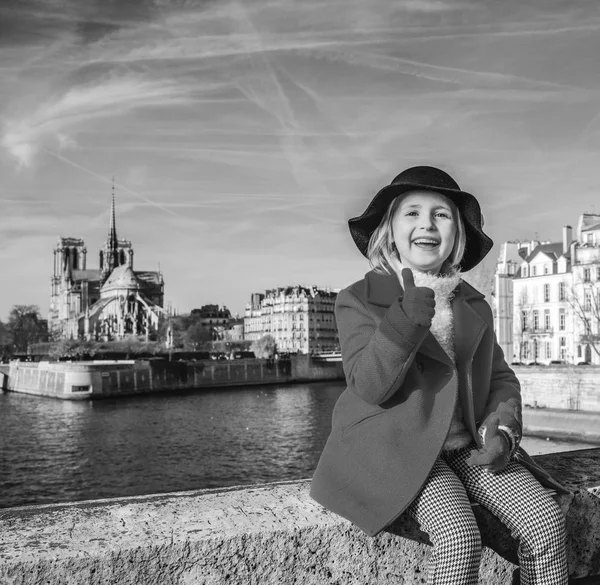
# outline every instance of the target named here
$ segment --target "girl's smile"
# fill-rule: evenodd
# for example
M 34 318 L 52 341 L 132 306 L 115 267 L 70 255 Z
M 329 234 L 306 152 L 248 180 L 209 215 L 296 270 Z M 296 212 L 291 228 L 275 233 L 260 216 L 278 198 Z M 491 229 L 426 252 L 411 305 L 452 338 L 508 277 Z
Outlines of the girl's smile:
M 455 243 L 457 229 L 453 206 L 447 198 L 437 193 L 426 191 L 413 191 L 404 196 L 395 212 L 392 222 L 392 234 L 401 262 L 407 267 L 437 274 L 452 251 Z

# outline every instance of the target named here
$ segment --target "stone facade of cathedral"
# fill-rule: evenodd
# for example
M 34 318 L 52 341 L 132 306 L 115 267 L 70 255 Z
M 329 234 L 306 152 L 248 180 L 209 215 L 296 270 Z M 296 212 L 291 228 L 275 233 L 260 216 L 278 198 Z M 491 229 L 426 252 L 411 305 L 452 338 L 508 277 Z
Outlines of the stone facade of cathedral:
M 130 241 L 117 239 L 114 192 L 113 194 L 108 238 L 99 253 L 99 269 L 87 268 L 87 251 L 82 238 L 60 237 L 54 251 L 54 271 L 51 281 L 51 295 L 48 322 L 49 331 L 53 339 L 117 340 L 129 336 L 136 336 L 150 339 L 157 330 L 160 316 L 165 315 L 164 302 L 164 280 L 160 271 L 134 271 L 134 252 Z

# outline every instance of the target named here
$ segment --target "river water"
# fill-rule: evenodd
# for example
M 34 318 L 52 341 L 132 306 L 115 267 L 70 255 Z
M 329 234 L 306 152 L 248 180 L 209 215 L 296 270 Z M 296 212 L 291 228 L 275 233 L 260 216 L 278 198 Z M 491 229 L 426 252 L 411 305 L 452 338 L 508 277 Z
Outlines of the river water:
M 330 430 L 332 408 L 345 385 L 337 382 L 206 390 L 73 402 L 13 393 L 0 393 L 0 507 L 94 499 L 309 478 L 313 472 Z M 522 443 L 531 455 L 591 447 L 586 444 L 525 437 Z

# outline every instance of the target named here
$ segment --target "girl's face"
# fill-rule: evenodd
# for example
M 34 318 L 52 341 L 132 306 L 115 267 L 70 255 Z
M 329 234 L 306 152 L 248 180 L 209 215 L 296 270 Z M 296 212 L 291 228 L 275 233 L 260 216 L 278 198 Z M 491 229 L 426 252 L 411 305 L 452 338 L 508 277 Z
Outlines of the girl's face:
M 453 249 L 457 232 L 457 227 L 450 201 L 443 195 L 431 192 L 415 190 L 410 192 L 404 196 L 395 212 L 391 222 L 393 238 L 402 263 L 407 267 L 437 274 Z

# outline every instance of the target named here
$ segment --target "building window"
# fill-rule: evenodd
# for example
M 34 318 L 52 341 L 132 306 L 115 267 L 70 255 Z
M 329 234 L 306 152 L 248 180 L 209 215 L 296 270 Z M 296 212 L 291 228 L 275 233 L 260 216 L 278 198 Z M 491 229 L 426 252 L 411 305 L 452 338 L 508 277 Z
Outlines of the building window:
M 565 310 L 560 308 L 559 313 L 559 329 L 561 330 L 565 330 L 566 326 L 566 317 Z M 560 338 L 563 339 L 565 338 Z
M 536 267 L 535 265 L 531 267 L 531 276 L 536 276 Z
M 543 293 L 544 291 L 544 300 L 545 302 L 549 302 L 550 300 L 550 285 L 548 284 L 544 284 Z
M 544 274 L 549 274 L 549 266 L 548 264 L 544 264 Z
M 551 326 L 550 321 L 550 312 L 549 310 L 545 310 L 544 313 L 544 329 L 546 330 L 550 330 Z
M 600 266 L 597 266 L 596 269 L 596 280 L 600 280 Z
M 522 266 L 521 269 L 522 275 L 525 279 L 528 275 L 527 266 Z
M 539 328 L 539 312 L 536 310 L 534 310 L 533 313 L 533 328 L 534 330 L 538 330 Z
M 550 342 L 546 342 L 545 347 L 545 355 L 546 359 L 551 359 L 552 355 L 551 347 L 551 343 Z
M 560 282 L 559 285 L 559 301 L 565 301 L 566 297 L 566 286 L 564 282 Z
M 530 342 L 527 341 L 523 342 L 523 358 L 525 359 L 529 359 L 530 353 L 529 343 Z
M 592 302 L 591 293 L 590 291 L 586 291 L 584 297 L 584 310 L 586 311 L 590 311 L 592 307 Z
M 539 357 L 539 344 L 537 340 L 535 338 L 533 341 L 533 356 L 535 361 L 537 362 L 537 360 Z
M 526 311 L 522 311 L 521 314 L 521 329 L 522 331 L 526 331 L 527 329 L 527 313 Z
M 560 337 L 559 339 L 559 343 L 560 347 L 566 347 L 566 337 Z

